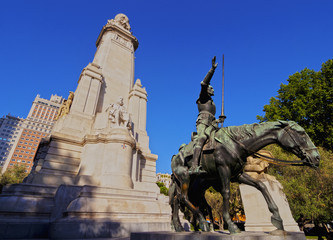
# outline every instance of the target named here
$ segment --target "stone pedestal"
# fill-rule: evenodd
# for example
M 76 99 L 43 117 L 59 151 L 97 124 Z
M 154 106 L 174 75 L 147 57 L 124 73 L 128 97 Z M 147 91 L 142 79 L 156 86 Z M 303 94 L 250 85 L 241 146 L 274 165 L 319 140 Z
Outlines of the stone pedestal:
M 134 139 L 127 128 L 116 127 L 109 130 L 108 134 L 99 134 L 97 137 L 93 136 L 87 136 L 86 141 L 87 141 L 81 153 L 82 165 L 86 167 L 81 169 L 77 177 L 77 184 L 82 185 L 91 184 L 92 182 L 96 185 L 106 187 L 112 187 L 124 189 L 133 189 L 132 172 L 133 152 L 135 152 L 136 143 Z
M 156 194 L 146 191 L 136 191 L 119 189 L 102 187 L 84 186 L 81 191 L 78 197 L 71 201 L 66 210 L 67 217 L 59 219 L 51 224 L 50 237 L 57 239 L 105 238 L 118 237 L 128 237 L 132 231 L 165 231 L 170 230 L 170 208 L 167 203 L 161 204 L 161 201 L 156 201 Z
M 272 231 L 276 229 L 271 222 L 271 214 L 268 209 L 267 204 L 263 196 L 260 191 L 253 187 L 247 185 L 241 184 L 240 189 L 241 195 L 246 217 L 245 230 L 248 231 Z M 281 184 L 277 181 L 262 180 L 268 189 L 268 190 L 278 207 L 283 223 L 284 227 L 286 231 L 299 232 L 299 228 L 292 216 L 289 205 L 286 198 L 285 194 L 283 193 Z
M 214 233 L 208 232 L 209 233 L 203 232 L 184 232 L 180 233 L 172 232 L 146 232 L 142 233 L 132 233 L 130 239 L 131 240 L 306 240 L 304 233 L 298 232 L 291 232 L 284 235 L 280 235 L 278 236 L 263 232 L 241 232 L 240 234 L 236 234 L 232 235 L 226 232 L 212 232 Z

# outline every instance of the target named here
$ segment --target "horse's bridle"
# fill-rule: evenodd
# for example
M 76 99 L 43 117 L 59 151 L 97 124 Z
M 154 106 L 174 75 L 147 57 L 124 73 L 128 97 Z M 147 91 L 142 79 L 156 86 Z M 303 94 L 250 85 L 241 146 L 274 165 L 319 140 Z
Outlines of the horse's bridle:
M 247 148 L 244 144 L 239 141 L 232 136 L 230 135 L 228 131 L 224 130 L 225 133 L 235 142 L 239 145 L 247 152 L 251 155 L 252 155 L 267 161 L 267 159 L 270 160 L 269 162 L 277 164 L 287 165 L 298 166 L 304 166 L 306 162 L 304 159 L 300 160 L 295 160 L 291 161 L 274 158 L 263 155 L 257 152 Z M 294 125 L 289 125 L 283 129 L 293 140 L 297 146 L 300 146 L 297 142 L 296 140 L 289 131 L 289 129 Z M 314 148 L 300 149 L 300 152 L 301 150 L 303 156 L 306 156 L 306 150 L 317 149 L 316 147 Z
M 292 124 L 291 124 L 284 128 L 283 129 L 285 134 L 287 133 L 289 136 L 294 142 L 297 146 L 301 146 L 302 146 L 295 138 L 293 135 L 293 134 L 290 133 L 290 129 L 292 129 L 292 128 L 295 124 L 296 123 Z M 302 148 L 300 147 L 299 148 L 300 153 L 304 156 L 305 159 L 307 156 L 307 151 L 310 150 L 317 150 L 317 147 Z M 301 162 L 305 163 L 305 161 L 306 160 L 302 159 Z

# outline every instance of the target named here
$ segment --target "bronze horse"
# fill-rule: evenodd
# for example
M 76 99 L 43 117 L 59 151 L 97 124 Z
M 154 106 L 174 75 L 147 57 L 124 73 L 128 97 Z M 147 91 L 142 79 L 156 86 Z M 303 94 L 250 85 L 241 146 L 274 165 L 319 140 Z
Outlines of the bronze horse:
M 229 213 L 230 181 L 246 184 L 255 187 L 262 193 L 267 203 L 269 210 L 272 214 L 271 219 L 272 224 L 279 230 L 284 230 L 282 220 L 279 213 L 278 208 L 264 184 L 260 181 L 252 178 L 243 171 L 247 157 L 253 154 L 269 144 L 277 144 L 286 150 L 294 154 L 301 159 L 300 164 L 318 168 L 319 164 L 320 156 L 317 149 L 303 128 L 296 123 L 291 121 L 276 121 L 263 123 L 229 127 L 218 129 L 215 134 L 216 145 L 213 149 L 202 154 L 201 164 L 203 169 L 208 173 L 199 176 L 189 175 L 188 169 L 191 165 L 191 154 L 187 154 L 191 151 L 191 143 L 185 146 L 182 145 L 178 154 L 173 156 L 171 166 L 173 174 L 173 181 L 169 190 L 170 203 L 172 210 L 172 224 L 176 231 L 183 231 L 178 215 L 179 207 L 182 211 L 185 206 L 190 210 L 199 221 L 199 226 L 202 231 L 209 231 L 209 227 L 201 211 L 208 206 L 205 200 L 199 200 L 194 197 L 204 198 L 204 191 L 211 186 L 221 193 L 223 200 L 223 219 L 228 226 L 228 230 L 232 233 L 238 233 L 239 229 L 232 221 Z M 209 208 L 207 212 L 212 211 Z

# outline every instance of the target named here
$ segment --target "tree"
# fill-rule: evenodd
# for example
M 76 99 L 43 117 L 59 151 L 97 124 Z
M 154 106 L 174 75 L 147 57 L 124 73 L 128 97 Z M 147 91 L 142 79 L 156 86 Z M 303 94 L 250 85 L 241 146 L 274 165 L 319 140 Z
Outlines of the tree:
M 3 186 L 7 185 L 8 184 L 12 184 L 19 183 L 23 182 L 24 178 L 29 174 L 25 172 L 26 168 L 22 165 L 14 165 L 14 167 L 12 168 L 7 169 L 4 174 L 0 175 L 0 193 L 2 190 Z
M 329 150 L 333 150 L 333 60 L 328 60 L 327 62 L 323 63 L 320 71 L 316 72 L 313 70 L 305 69 L 290 76 L 288 80 L 288 84 L 281 84 L 277 97 L 271 97 L 269 105 L 264 105 L 265 116 L 257 116 L 257 119 L 261 121 L 259 122 L 281 120 L 293 120 L 302 126 L 317 146 L 321 146 Z
M 156 182 L 156 183 L 160 189 L 160 193 L 166 195 L 164 196 L 168 196 L 168 192 L 169 190 L 165 185 L 163 182 Z
M 221 230 L 223 230 L 223 217 L 222 213 L 223 199 L 220 193 L 216 191 L 213 187 L 210 187 L 205 193 L 205 197 L 208 204 L 211 206 L 212 210 L 213 218 L 215 218 L 210 220 L 214 223 L 215 219 L 217 219 L 220 231 Z
M 307 219 L 317 222 L 327 223 L 333 219 L 333 153 L 320 148 L 319 149 L 321 157 L 320 165 L 319 169 L 314 169 L 307 167 L 270 165 L 269 167 L 268 174 L 274 175 L 282 185 L 290 206 L 294 219 L 298 219 L 302 214 Z M 267 150 L 271 151 L 274 157 L 289 160 L 294 159 L 295 156 L 285 151 L 277 145 L 272 145 L 267 147 Z
M 213 217 L 218 220 L 218 222 L 220 230 L 223 230 L 223 225 L 224 225 L 222 212 L 223 202 L 223 198 L 220 193 L 216 191 L 213 187 L 210 187 L 205 193 L 205 197 L 207 202 L 211 206 L 212 210 Z M 242 202 L 238 183 L 231 183 L 230 186 L 230 198 L 229 202 L 230 206 L 230 214 L 232 219 L 236 219 L 238 214 L 244 215 L 244 210 Z

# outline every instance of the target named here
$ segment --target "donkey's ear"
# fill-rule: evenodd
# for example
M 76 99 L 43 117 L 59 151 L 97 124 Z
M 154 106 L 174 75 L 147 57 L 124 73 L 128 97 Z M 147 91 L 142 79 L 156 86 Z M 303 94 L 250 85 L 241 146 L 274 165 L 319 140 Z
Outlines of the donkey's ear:
M 280 126 L 284 127 L 289 125 L 288 121 L 278 120 L 278 122 L 282 125 Z

